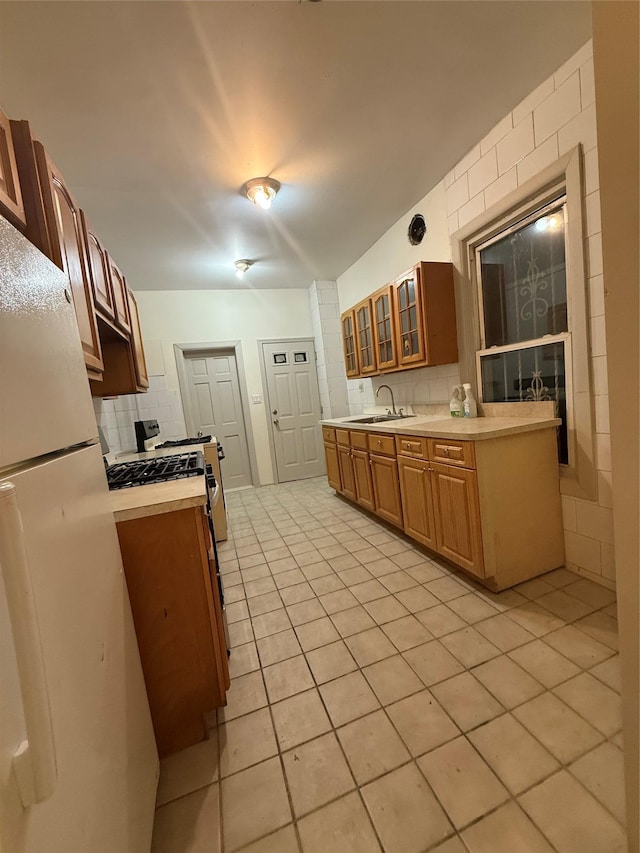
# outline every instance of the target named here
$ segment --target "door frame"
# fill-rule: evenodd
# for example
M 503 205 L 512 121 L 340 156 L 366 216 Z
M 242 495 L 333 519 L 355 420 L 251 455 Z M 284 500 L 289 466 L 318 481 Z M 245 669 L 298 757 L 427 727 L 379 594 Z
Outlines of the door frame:
M 195 429 L 189 394 L 189 380 L 185 362 L 188 353 L 205 352 L 209 355 L 219 355 L 233 351 L 237 368 L 243 420 L 247 442 L 251 483 L 254 487 L 258 481 L 257 476 L 258 467 L 251 418 L 247 415 L 250 411 L 241 341 L 237 340 L 227 341 L 183 343 L 173 344 L 183 410 L 188 433 L 193 433 Z
M 307 342 L 311 342 L 313 345 L 315 358 L 314 365 L 316 379 L 318 382 L 317 371 L 317 356 L 316 341 L 314 335 L 308 335 L 303 337 L 289 337 L 287 338 L 279 337 L 271 339 L 257 339 L 262 384 L 263 390 L 264 409 L 267 426 L 268 439 L 274 480 L 276 484 L 280 483 L 275 448 L 271 410 L 268 397 L 268 386 L 263 344 L 277 344 L 281 343 L 285 344 Z M 322 418 L 322 410 L 319 417 Z

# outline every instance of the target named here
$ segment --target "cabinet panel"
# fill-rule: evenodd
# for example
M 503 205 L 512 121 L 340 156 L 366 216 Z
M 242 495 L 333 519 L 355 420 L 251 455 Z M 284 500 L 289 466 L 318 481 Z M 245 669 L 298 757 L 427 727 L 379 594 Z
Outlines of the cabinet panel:
M 355 377 L 359 375 L 359 365 L 357 355 L 355 321 L 355 311 L 352 309 L 341 315 L 341 325 L 345 366 L 346 373 L 347 377 Z
M 420 278 L 420 268 L 416 267 L 398 279 L 394 285 L 393 292 L 393 304 L 396 326 L 396 335 L 398 343 L 398 366 L 411 366 L 424 363 L 426 358 L 424 336 Z
M 139 390 L 143 390 L 148 389 L 149 385 L 148 377 L 140 327 L 137 305 L 132 293 L 128 290 L 128 296 L 129 312 L 131 323 L 131 344 L 133 349 L 134 363 L 137 381 Z
M 428 459 L 427 438 L 419 436 L 396 436 L 396 445 L 397 453 L 423 459 Z
M 484 574 L 478 489 L 476 472 L 437 463 L 431 463 L 432 475 L 431 479 L 433 492 L 436 532 L 439 553 L 481 578 Z
M 475 468 L 475 462 L 474 445 L 472 441 L 459 441 L 452 439 L 435 439 L 431 438 L 428 440 L 429 450 L 429 457 L 431 461 L 468 468 Z
M 95 379 L 101 375 L 103 366 L 93 299 L 87 271 L 86 255 L 78 205 L 66 186 L 60 173 L 48 158 L 41 144 L 36 141 L 33 145 L 41 185 L 43 189 L 43 200 L 48 229 L 51 236 L 51 258 L 69 277 L 84 358 L 90 376 Z
M 352 450 L 351 454 L 353 462 L 356 495 L 356 499 L 358 503 L 367 509 L 374 510 L 374 494 L 372 482 L 372 476 L 368 452 L 361 450 Z
M 6 216 L 15 226 L 24 231 L 26 224 L 26 220 L 12 136 L 8 117 L 0 109 L 0 213 Z
M 350 434 L 349 430 L 344 429 L 336 428 L 335 432 L 337 444 L 349 447 L 350 445 Z
M 129 294 L 124 276 L 112 259 L 108 255 L 108 263 L 113 295 L 113 301 L 115 320 L 116 324 L 121 330 L 127 334 L 133 331 L 133 317 L 131 316 Z
M 337 445 L 340 476 L 342 487 L 342 494 L 346 497 L 352 500 L 356 501 L 356 492 L 353 462 L 350 448 L 341 445 Z
M 368 450 L 367 433 L 363 431 L 359 431 L 351 430 L 350 433 L 350 443 L 351 447 L 356 449 L 363 450 Z
M 369 451 L 378 454 L 395 457 L 396 451 L 395 436 L 391 435 L 385 435 L 377 433 L 368 433 L 368 447 Z
M 375 505 L 375 512 L 389 522 L 399 527 L 403 527 L 402 508 L 398 475 L 398 466 L 395 459 L 374 454 L 370 454 L 371 466 Z
M 337 445 L 334 443 L 329 443 L 325 441 L 324 446 L 328 482 L 330 486 L 338 492 L 342 491 L 342 484 L 340 474 L 340 470 Z
M 336 432 L 334 428 L 323 426 L 322 429 L 323 440 L 326 442 L 335 443 L 336 441 Z
M 109 320 L 114 320 L 113 297 L 111 287 L 106 254 L 96 234 L 87 222 L 84 212 L 80 210 L 80 216 L 83 235 L 85 241 L 87 258 L 87 269 L 91 286 L 95 308 L 104 317 Z
M 373 295 L 372 300 L 373 329 L 374 337 L 375 355 L 379 370 L 394 369 L 397 363 L 396 329 L 393 312 L 393 298 L 392 287 L 388 285 L 381 289 Z
M 436 541 L 433 502 L 431 490 L 431 475 L 428 461 L 398 456 L 398 468 L 403 510 L 404 531 L 410 536 L 422 544 L 436 550 Z
M 371 300 L 367 299 L 355 307 L 356 345 L 359 367 L 361 375 L 369 375 L 377 372 L 377 366 L 374 346 L 374 342 L 372 324 L 372 309 Z

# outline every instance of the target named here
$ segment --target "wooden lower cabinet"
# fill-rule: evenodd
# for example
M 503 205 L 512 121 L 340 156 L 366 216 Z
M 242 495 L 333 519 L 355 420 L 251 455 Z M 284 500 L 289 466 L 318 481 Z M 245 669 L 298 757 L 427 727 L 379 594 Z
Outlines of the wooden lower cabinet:
M 354 470 L 354 466 L 350 447 L 338 444 L 337 448 L 341 485 L 341 494 L 354 501 L 356 500 L 356 491 Z
M 431 475 L 429 463 L 425 460 L 398 456 L 398 469 L 402 502 L 404 527 L 405 532 L 415 540 L 436 551 L 435 525 L 431 485 Z
M 208 738 L 207 716 L 214 709 L 225 704 L 229 675 L 220 597 L 213 548 L 204 506 L 190 508 L 118 522 L 117 528 L 139 649 L 158 750 L 162 757 Z
M 398 474 L 398 467 L 396 459 L 371 453 L 370 456 L 375 506 L 374 511 L 387 521 L 399 527 L 403 527 L 403 516 Z
M 338 450 L 336 444 L 325 441 L 324 446 L 327 474 L 329 485 L 338 492 L 342 492 L 342 483 L 340 473 L 340 468 L 338 456 Z
M 351 455 L 353 462 L 353 467 L 355 483 L 356 501 L 365 508 L 372 511 L 375 509 L 374 496 L 374 490 L 372 482 L 372 473 L 369 460 L 369 455 L 367 451 L 351 449 Z
M 466 570 L 480 577 L 484 576 L 483 554 L 477 476 L 476 471 L 435 463 L 430 463 L 431 486 L 433 498 L 437 551 Z

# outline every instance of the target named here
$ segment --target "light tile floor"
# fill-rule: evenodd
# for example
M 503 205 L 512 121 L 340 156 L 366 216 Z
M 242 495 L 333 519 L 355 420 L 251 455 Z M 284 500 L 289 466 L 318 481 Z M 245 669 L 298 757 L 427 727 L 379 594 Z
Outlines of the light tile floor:
M 211 739 L 163 761 L 153 842 L 153 853 L 234 853 L 425 853 L 547 853 L 613 853 L 625 851 L 619 666 L 615 594 L 563 569 L 495 595 L 411 545 L 410 541 L 336 497 L 323 479 L 235 492 L 229 496 L 231 538 L 219 548 L 230 640 L 232 685 Z

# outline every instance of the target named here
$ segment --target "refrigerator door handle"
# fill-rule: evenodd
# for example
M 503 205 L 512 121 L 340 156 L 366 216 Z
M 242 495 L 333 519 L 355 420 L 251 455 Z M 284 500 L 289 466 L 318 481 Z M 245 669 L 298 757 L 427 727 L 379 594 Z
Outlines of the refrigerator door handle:
M 13 757 L 13 766 L 24 807 L 48 799 L 55 789 L 57 774 L 55 748 L 45 669 L 35 602 L 24 540 L 23 529 L 15 486 L 9 480 L 0 484 L 0 572 L 3 578 L 13 638 L 23 706 L 27 739 L 20 744 Z

